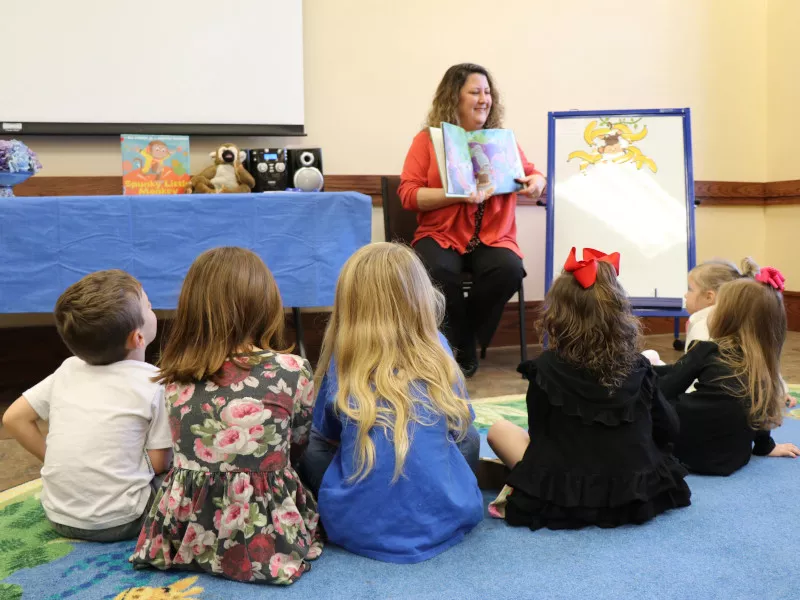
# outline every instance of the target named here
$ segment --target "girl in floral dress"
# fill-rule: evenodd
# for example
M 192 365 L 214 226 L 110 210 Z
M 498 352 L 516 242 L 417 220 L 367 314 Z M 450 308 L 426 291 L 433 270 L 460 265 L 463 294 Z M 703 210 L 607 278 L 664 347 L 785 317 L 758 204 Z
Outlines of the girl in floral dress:
M 173 440 L 174 466 L 166 478 L 145 521 L 131 560 L 135 568 L 182 569 L 198 570 L 240 581 L 290 585 L 311 567 L 308 562 L 318 557 L 322 548 L 318 532 L 318 515 L 315 501 L 299 479 L 290 461 L 299 457 L 307 440 L 313 403 L 313 385 L 310 365 L 305 359 L 276 350 L 282 347 L 284 313 L 278 289 L 270 271 L 258 256 L 246 249 L 229 247 L 207 250 L 195 260 L 184 281 L 171 331 L 161 357 L 159 381 L 166 385 L 166 399 Z

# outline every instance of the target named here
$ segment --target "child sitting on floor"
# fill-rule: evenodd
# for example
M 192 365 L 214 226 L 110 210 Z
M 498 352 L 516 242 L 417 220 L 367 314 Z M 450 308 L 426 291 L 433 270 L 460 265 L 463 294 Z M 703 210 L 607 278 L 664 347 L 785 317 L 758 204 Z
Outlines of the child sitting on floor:
M 687 325 L 687 332 L 685 346 L 686 353 L 696 342 L 711 340 L 708 325 L 709 318 L 713 311 L 719 289 L 723 284 L 743 278 L 753 278 L 758 271 L 758 265 L 749 257 L 742 260 L 740 270 L 732 262 L 716 259 L 702 263 L 691 270 L 688 276 L 688 290 L 685 296 L 686 310 L 690 315 Z M 796 400 L 789 394 L 788 387 L 782 379 L 786 406 L 795 406 Z M 660 366 L 664 364 L 654 351 L 649 350 L 644 353 L 654 365 Z M 694 388 L 691 384 L 687 391 L 693 391 Z
M 695 342 L 709 340 L 708 318 L 713 310 L 720 287 L 725 283 L 745 277 L 752 277 L 758 269 L 750 259 L 746 258 L 742 260 L 742 272 L 733 263 L 725 260 L 713 260 L 702 263 L 691 270 L 688 276 L 688 290 L 685 296 L 686 309 L 690 316 L 687 323 L 687 334 L 685 348 L 687 352 Z
M 316 377 L 322 381 L 314 410 L 312 438 L 301 469 L 307 481 L 319 487 L 318 498 L 322 522 L 329 540 L 356 554 L 394 563 L 413 563 L 426 560 L 457 544 L 483 517 L 482 496 L 470 465 L 478 463 L 479 435 L 471 423 L 474 417 L 466 396 L 459 368 L 439 328 L 444 312 L 444 297 L 434 288 L 421 261 L 411 249 L 394 243 L 374 243 L 359 250 L 345 263 L 338 282 L 332 315 L 326 331 Z
M 716 302 L 708 320 L 708 333 L 713 341 L 696 341 L 685 355 L 673 365 L 655 367 L 659 375 L 659 386 L 667 397 L 676 407 L 680 420 L 680 435 L 675 447 L 675 454 L 692 472 L 716 475 L 729 475 L 748 463 L 751 455 L 798 457 L 800 449 L 792 443 L 775 444 L 769 430 L 781 424 L 785 390 L 779 374 L 781 350 L 786 337 L 787 323 L 782 297 L 784 283 L 782 275 L 772 267 L 765 267 L 752 277 L 738 278 L 722 285 L 716 295 Z M 692 391 L 686 390 L 694 382 Z
M 521 364 L 519 370 L 530 380 L 527 396 L 529 431 L 503 420 L 493 424 L 488 433 L 490 446 L 511 471 L 505 488 L 490 508 L 490 515 L 504 517 L 510 525 L 555 529 L 580 528 L 589 525 L 605 527 L 642 523 L 667 510 L 690 505 L 690 491 L 684 480 L 686 472 L 671 455 L 671 445 L 678 432 L 678 417 L 659 391 L 656 376 L 648 360 L 638 352 L 641 326 L 633 314 L 625 292 L 618 281 L 619 253 L 608 255 L 585 248 L 583 261 L 576 260 L 574 247 L 561 273 L 546 295 L 543 323 L 549 346 L 538 359 Z
M 189 269 L 180 294 L 175 318 L 160 360 L 160 380 L 166 384 L 166 396 L 176 464 L 165 479 L 144 524 L 133 557 L 133 566 L 197 570 L 239 581 L 288 585 L 299 579 L 321 552 L 316 504 L 290 465 L 290 453 L 299 455 L 307 439 L 312 407 L 313 387 L 310 365 L 305 359 L 281 352 L 284 313 L 277 285 L 266 265 L 256 254 L 242 248 L 228 247 L 209 250 L 200 255 Z
M 65 537 L 112 543 L 138 536 L 146 512 L 155 495 L 154 476 L 165 471 L 171 462 L 171 439 L 165 411 L 162 387 L 151 380 L 158 370 L 145 362 L 145 348 L 155 339 L 157 322 L 146 294 L 137 280 L 123 271 L 110 270 L 92 273 L 71 286 L 60 296 L 55 307 L 55 321 L 60 336 L 74 356 L 67 359 L 54 373 L 26 392 L 12 404 L 3 417 L 3 424 L 24 448 L 43 461 L 41 501 L 46 515 L 55 530 Z M 50 422 L 46 441 L 35 423 L 40 418 Z

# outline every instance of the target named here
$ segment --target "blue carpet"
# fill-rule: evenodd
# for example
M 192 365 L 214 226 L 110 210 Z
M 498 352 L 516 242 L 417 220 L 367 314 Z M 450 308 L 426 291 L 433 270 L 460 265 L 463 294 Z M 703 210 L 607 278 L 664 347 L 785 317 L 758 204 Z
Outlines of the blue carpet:
M 230 582 L 203 575 L 194 584 L 204 590 L 192 595 L 153 595 L 146 598 L 246 599 L 267 597 L 304 600 L 337 598 L 362 599 L 571 599 L 576 598 L 643 599 L 800 599 L 800 569 L 797 545 L 800 534 L 796 508 L 800 486 L 800 460 L 754 457 L 749 465 L 729 478 L 689 477 L 693 506 L 668 513 L 642 526 L 627 526 L 614 530 L 548 531 L 530 532 L 487 517 L 461 544 L 433 559 L 417 565 L 390 565 L 359 557 L 329 545 L 308 574 L 290 588 L 270 588 Z M 166 586 L 193 573 L 133 572 L 126 560 L 133 547 L 133 542 L 109 545 L 78 543 L 68 556 L 44 565 L 16 572 L 1 583 L 22 585 L 25 599 L 110 599 L 131 586 Z M 800 420 L 790 419 L 773 435 L 777 441 L 800 441 Z M 494 495 L 486 494 L 487 503 Z

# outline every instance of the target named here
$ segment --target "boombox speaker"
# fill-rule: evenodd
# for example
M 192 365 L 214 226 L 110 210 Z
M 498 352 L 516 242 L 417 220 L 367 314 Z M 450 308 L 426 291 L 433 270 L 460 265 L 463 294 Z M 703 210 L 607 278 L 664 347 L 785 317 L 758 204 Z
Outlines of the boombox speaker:
M 247 151 L 247 160 L 244 166 L 254 178 L 255 182 L 254 192 L 283 191 L 289 186 L 287 150 L 283 148 L 251 149 Z
M 289 187 L 293 187 L 307 192 L 314 191 L 322 191 L 324 186 L 321 149 L 315 148 L 302 149 L 288 149 L 289 175 Z

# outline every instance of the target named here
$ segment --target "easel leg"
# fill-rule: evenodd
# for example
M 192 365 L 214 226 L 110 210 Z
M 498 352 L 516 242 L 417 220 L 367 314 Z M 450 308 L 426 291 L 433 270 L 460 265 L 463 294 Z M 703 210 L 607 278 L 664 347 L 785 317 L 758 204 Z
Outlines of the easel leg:
M 685 342 L 680 339 L 680 318 L 676 317 L 674 320 L 674 333 L 673 348 L 677 351 L 683 351 L 685 347 Z

